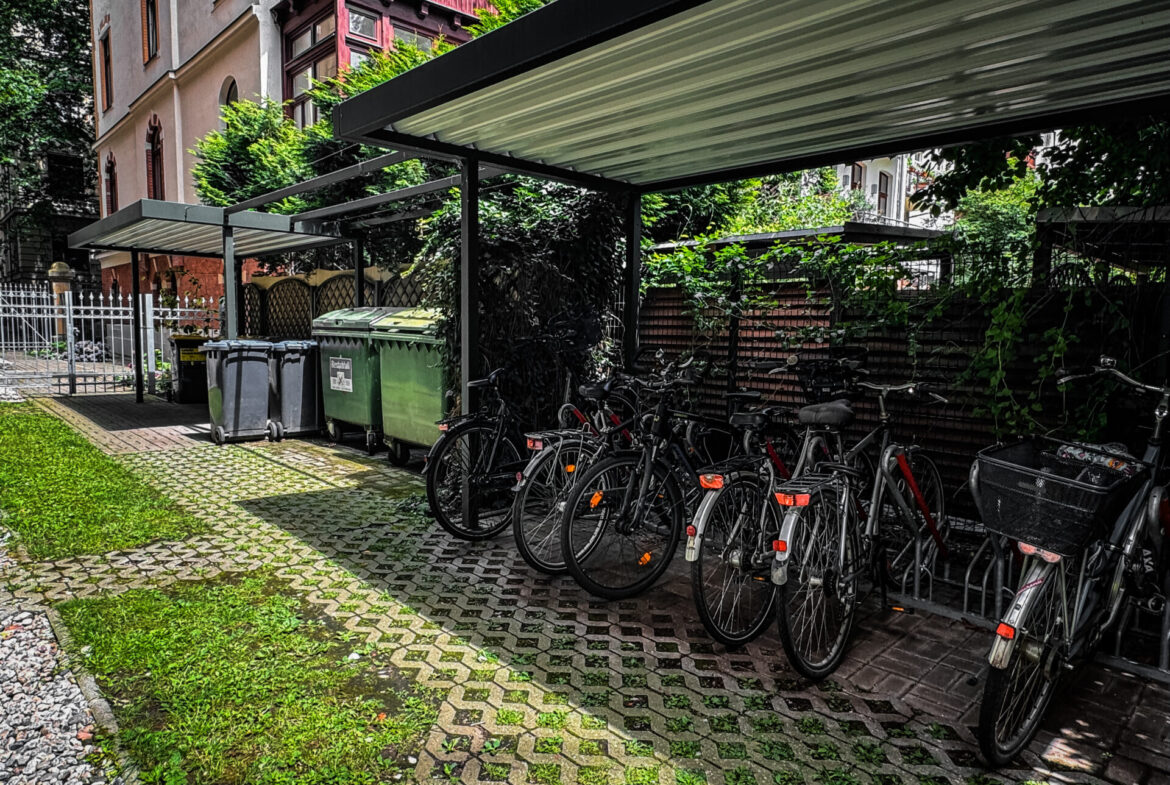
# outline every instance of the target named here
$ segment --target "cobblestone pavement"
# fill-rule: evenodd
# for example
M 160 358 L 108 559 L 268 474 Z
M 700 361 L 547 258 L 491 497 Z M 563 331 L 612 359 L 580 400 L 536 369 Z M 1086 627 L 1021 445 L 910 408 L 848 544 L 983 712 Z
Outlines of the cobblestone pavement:
M 448 693 L 415 772 L 419 780 L 597 783 L 871 783 L 1112 782 L 1121 785 L 1170 784 L 1170 689 L 1096 667 L 1081 674 L 1016 770 L 987 773 L 978 763 L 971 731 L 989 633 L 930 615 L 889 614 L 868 608 L 841 671 L 826 683 L 810 687 L 789 670 L 774 630 L 742 650 L 729 651 L 708 639 L 693 608 L 681 555 L 663 583 L 641 598 L 615 603 L 596 602 L 566 577 L 548 578 L 528 569 L 507 535 L 486 543 L 456 542 L 418 515 L 419 477 L 342 448 L 302 441 L 217 446 L 190 438 L 195 425 L 146 427 L 166 413 L 141 411 L 130 402 L 78 398 L 42 402 L 190 511 L 215 523 L 211 534 L 116 553 L 22 566 L 5 577 L 8 589 L 27 608 L 71 598 L 269 567 L 364 640 L 386 649 L 399 669 Z M 120 421 L 137 427 L 109 428 Z

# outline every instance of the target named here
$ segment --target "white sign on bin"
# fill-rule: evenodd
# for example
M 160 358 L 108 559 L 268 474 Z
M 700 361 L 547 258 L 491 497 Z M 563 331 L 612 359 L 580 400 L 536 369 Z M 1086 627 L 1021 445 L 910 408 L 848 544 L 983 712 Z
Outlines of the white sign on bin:
M 353 392 L 353 378 L 352 359 L 345 357 L 329 357 L 330 387 L 334 391 Z

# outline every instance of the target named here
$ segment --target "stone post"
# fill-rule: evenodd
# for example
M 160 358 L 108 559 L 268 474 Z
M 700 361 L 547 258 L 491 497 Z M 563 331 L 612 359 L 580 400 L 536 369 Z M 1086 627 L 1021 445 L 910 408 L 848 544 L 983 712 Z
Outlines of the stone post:
M 72 283 L 76 279 L 76 274 L 65 261 L 57 261 L 50 266 L 47 273 L 56 305 L 62 309 L 58 311 L 59 316 L 55 321 L 56 341 L 68 341 L 66 322 L 64 315 L 65 296 L 71 291 Z

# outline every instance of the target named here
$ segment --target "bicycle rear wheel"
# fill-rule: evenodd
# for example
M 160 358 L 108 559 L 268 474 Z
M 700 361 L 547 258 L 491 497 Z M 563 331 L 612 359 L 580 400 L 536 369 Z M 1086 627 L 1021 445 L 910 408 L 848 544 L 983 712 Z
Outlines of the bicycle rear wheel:
M 544 448 L 532 461 L 524 472 L 524 479 L 514 501 L 512 515 L 513 529 L 518 549 L 527 563 L 535 569 L 546 574 L 559 574 L 566 571 L 561 544 L 561 525 L 565 501 L 574 478 L 585 472 L 599 446 L 576 438 L 567 438 Z
M 580 479 L 569 493 L 562 525 L 562 554 L 568 570 L 582 587 L 593 594 L 608 599 L 621 599 L 637 595 L 650 587 L 668 567 L 677 547 L 683 524 L 683 494 L 668 466 L 660 461 L 649 468 L 651 475 L 644 495 L 641 490 L 645 459 L 640 453 L 605 459 L 592 466 Z
M 447 433 L 430 458 L 426 474 L 426 486 L 428 502 L 439 524 L 452 535 L 461 539 L 474 541 L 493 537 L 509 525 L 513 501 L 511 488 L 514 483 L 514 468 L 520 461 L 518 449 L 506 438 L 501 438 L 496 445 L 494 459 L 491 455 L 496 426 L 483 422 L 474 422 L 458 426 Z M 470 506 L 477 512 L 475 523 L 464 519 L 463 504 L 466 489 Z
M 881 533 L 884 556 L 880 561 L 886 583 L 894 590 L 905 590 L 913 587 L 915 566 L 915 540 L 922 538 L 921 560 L 917 565 L 918 570 L 929 570 L 939 552 L 938 546 L 931 532 L 922 508 L 926 508 L 945 543 L 949 529 L 945 507 L 945 498 L 940 473 L 934 461 L 920 451 L 905 454 L 907 465 L 922 497 L 922 506 L 900 468 L 896 466 L 892 474 L 897 482 L 892 486 L 887 483 L 881 501 Z M 894 499 L 886 494 L 899 494 L 913 515 L 912 521 L 907 521 Z
M 727 477 L 723 489 L 711 492 L 717 494 L 711 503 L 703 505 L 702 511 L 705 521 L 696 520 L 696 527 L 702 530 L 696 559 L 691 564 L 692 589 L 697 609 L 704 626 L 713 638 L 729 646 L 744 645 L 760 635 L 773 618 L 777 591 L 770 578 L 771 544 L 781 526 L 776 506 L 769 502 L 767 490 L 756 475 L 744 473 Z
M 852 526 L 842 527 L 840 506 L 835 490 L 822 489 L 811 494 L 809 505 L 801 509 L 801 517 L 787 546 L 791 554 L 788 579 L 780 591 L 778 613 L 780 639 L 790 662 L 797 671 L 809 679 L 820 680 L 831 674 L 839 664 L 844 654 L 854 621 L 857 598 L 857 579 L 848 575 L 855 571 L 858 549 Z
M 1040 580 L 1041 584 L 1015 626 L 1012 652 L 1005 668 L 989 667 L 980 709 L 978 736 L 982 755 L 993 766 L 1005 766 L 1030 742 L 1038 729 L 1053 695 L 1064 667 L 1061 642 L 1065 626 L 1058 588 L 1058 568 L 1052 568 L 1046 577 L 1033 578 L 1034 570 L 1024 585 Z

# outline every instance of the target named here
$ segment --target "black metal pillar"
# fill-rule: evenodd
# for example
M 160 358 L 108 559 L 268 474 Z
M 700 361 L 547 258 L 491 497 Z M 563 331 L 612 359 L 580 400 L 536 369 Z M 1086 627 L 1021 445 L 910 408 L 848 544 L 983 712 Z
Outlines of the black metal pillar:
M 479 207 L 480 185 L 478 161 L 474 159 L 464 159 L 462 168 L 461 185 L 461 255 L 459 271 L 460 361 L 462 414 L 469 414 L 472 410 L 471 392 L 467 384 L 479 377 L 479 262 Z
M 730 310 L 728 325 L 728 350 L 727 389 L 728 393 L 736 392 L 738 388 L 738 365 L 739 337 L 741 322 L 743 291 L 743 271 L 739 266 L 744 260 L 736 258 L 735 265 L 731 271 Z M 727 398 L 727 413 L 730 418 L 734 408 L 732 400 Z
M 224 337 L 229 340 L 238 339 L 240 326 L 239 311 L 239 269 L 236 262 L 235 255 L 233 229 L 230 225 L 224 225 L 223 230 L 224 297 L 224 315 L 225 323 L 223 327 Z
M 137 403 L 143 403 L 144 397 L 144 372 L 143 329 L 140 290 L 140 260 L 138 251 L 131 251 L 131 279 L 132 325 L 133 335 L 132 348 L 135 388 L 135 398 Z
M 365 304 L 365 294 L 364 290 L 365 276 L 364 241 L 362 237 L 356 237 L 353 242 L 352 246 L 355 281 L 354 308 L 362 308 Z
M 639 349 L 640 276 L 641 254 L 641 199 L 638 193 L 629 193 L 627 199 L 624 218 L 625 228 L 625 297 L 623 317 L 623 343 L 625 364 L 627 368 L 633 368 Z

